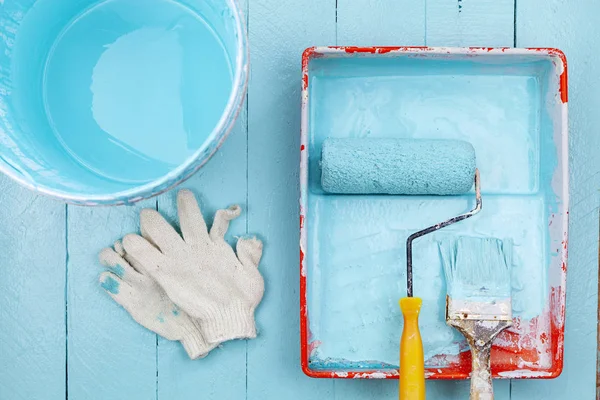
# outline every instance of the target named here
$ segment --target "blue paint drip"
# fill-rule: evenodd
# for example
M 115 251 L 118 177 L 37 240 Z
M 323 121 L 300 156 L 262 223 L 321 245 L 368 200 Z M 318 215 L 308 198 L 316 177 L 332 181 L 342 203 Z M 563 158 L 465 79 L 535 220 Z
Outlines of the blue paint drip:
M 111 277 L 109 276 L 101 283 L 101 287 L 108 292 L 117 295 L 119 292 L 120 283 Z
M 174 316 L 178 316 L 180 315 L 180 311 L 178 309 L 174 309 L 173 308 L 172 313 Z
M 162 313 L 157 316 L 157 320 L 161 323 L 164 323 L 165 321 L 164 315 Z

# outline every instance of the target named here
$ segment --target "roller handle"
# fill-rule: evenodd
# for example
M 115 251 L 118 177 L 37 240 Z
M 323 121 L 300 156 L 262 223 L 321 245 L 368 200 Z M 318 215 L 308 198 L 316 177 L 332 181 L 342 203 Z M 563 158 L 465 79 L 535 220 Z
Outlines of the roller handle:
M 470 397 L 471 400 L 492 400 L 494 399 L 490 360 L 491 350 L 491 346 L 489 343 L 480 347 L 476 345 L 471 345 L 472 365 Z
M 409 297 L 400 299 L 399 304 L 403 314 L 404 320 L 404 325 L 400 345 L 399 397 L 400 400 L 425 400 L 425 390 L 424 357 L 423 346 L 418 324 L 418 316 L 421 308 L 422 302 L 421 298 Z

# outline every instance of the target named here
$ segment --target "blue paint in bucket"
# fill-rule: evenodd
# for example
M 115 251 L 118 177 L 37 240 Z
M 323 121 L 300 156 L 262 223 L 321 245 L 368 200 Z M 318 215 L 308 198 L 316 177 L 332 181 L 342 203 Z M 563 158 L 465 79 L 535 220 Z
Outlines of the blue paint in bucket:
M 207 161 L 227 134 L 243 101 L 247 74 L 246 41 L 242 16 L 233 0 L 111 0 L 97 1 L 5 0 L 0 15 L 0 170 L 31 188 L 72 202 L 84 204 L 115 204 L 135 201 L 164 191 L 189 175 Z

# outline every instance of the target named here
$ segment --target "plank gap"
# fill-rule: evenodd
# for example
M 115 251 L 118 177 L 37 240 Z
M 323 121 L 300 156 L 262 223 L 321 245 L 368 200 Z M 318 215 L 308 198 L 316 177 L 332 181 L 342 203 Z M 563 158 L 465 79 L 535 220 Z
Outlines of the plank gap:
M 597 326 L 598 324 L 597 331 L 597 343 L 600 343 L 600 217 L 599 215 L 598 232 L 598 268 L 599 272 L 598 291 L 598 307 Z M 597 346 L 597 358 L 596 381 L 596 400 L 600 399 L 600 352 Z
M 514 0 L 513 19 L 513 47 L 517 47 L 517 0 Z
M 340 0 L 335 0 L 335 44 L 336 46 L 339 44 L 338 41 L 338 1 Z
M 68 230 L 68 216 L 69 206 L 65 203 L 65 222 L 64 226 L 65 228 L 64 232 L 65 238 L 65 283 L 64 292 L 65 314 L 65 358 L 65 399 L 68 400 L 69 396 L 68 373 L 68 275 L 69 253 Z

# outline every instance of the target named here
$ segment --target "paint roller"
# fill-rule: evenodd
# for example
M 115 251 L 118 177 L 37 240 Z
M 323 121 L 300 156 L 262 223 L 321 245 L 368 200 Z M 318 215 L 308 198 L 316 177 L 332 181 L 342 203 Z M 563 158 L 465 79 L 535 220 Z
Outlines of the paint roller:
M 470 211 L 414 233 L 408 237 L 406 244 L 407 258 L 407 296 L 399 301 L 404 320 L 404 324 L 400 345 L 400 379 L 399 383 L 401 400 L 425 400 L 424 358 L 423 347 L 418 325 L 418 316 L 421 308 L 422 300 L 413 296 L 412 255 L 412 244 L 415 239 L 472 216 L 479 212 L 482 206 L 479 184 L 479 176 L 475 161 L 475 150 L 470 143 L 458 140 L 431 140 L 367 138 L 328 138 L 323 142 L 321 162 L 321 181 L 323 190 L 328 193 L 339 194 L 441 195 L 456 195 L 468 192 L 475 181 L 476 206 Z

